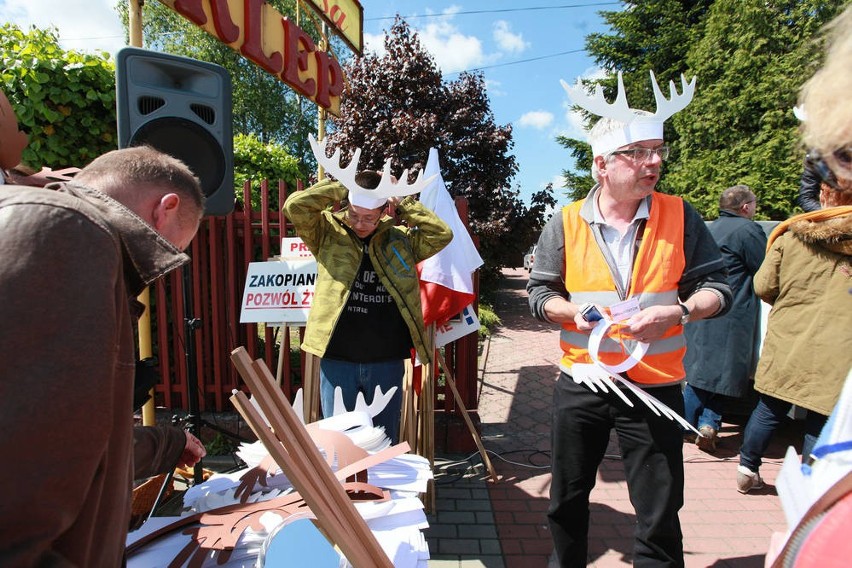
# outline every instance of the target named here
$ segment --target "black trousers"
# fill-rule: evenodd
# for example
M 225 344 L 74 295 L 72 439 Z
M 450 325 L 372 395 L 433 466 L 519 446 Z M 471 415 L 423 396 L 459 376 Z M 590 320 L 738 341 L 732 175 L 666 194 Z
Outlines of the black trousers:
M 643 403 L 628 393 L 627 397 L 636 404 L 631 408 L 613 393 L 592 392 L 588 387 L 576 384 L 570 376 L 562 372 L 555 386 L 553 398 L 552 456 L 552 480 L 548 520 L 557 556 L 561 567 L 582 567 L 587 565 L 589 516 L 589 495 L 595 484 L 597 472 L 609 442 L 611 429 L 616 428 L 630 497 L 637 519 L 632 565 L 639 567 L 684 567 L 682 536 L 678 513 L 683 504 L 684 477 L 682 451 L 682 427 L 665 417 L 659 417 Z M 680 385 L 647 389 L 649 393 L 678 413 L 683 414 L 683 401 Z

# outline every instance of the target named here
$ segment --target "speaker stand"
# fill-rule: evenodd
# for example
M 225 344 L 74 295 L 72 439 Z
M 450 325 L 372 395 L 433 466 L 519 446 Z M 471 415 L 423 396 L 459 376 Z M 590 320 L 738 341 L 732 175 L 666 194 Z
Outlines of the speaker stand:
M 193 316 L 191 264 L 185 264 L 182 269 L 185 341 L 184 349 L 186 366 L 187 398 L 188 413 L 185 420 L 189 425 L 189 431 L 200 440 L 202 426 L 220 433 L 233 440 L 244 442 L 251 441 L 203 419 L 200 414 L 199 407 L 199 396 L 195 344 L 195 333 L 201 326 L 201 320 Z M 199 460 L 194 469 L 194 480 L 196 484 L 203 482 L 203 460 Z

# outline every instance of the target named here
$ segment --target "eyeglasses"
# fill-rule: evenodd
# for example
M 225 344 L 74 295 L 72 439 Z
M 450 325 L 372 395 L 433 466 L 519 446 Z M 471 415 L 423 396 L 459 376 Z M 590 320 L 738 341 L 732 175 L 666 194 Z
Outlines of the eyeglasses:
M 646 162 L 650 160 L 653 155 L 657 155 L 661 160 L 665 160 L 668 158 L 670 150 L 668 146 L 662 146 L 657 148 L 646 148 L 642 147 L 624 150 L 617 150 L 609 153 L 612 155 L 623 155 L 628 156 L 635 162 Z
M 349 225 L 353 227 L 357 225 L 364 225 L 372 227 L 377 225 L 381 219 L 381 215 L 375 219 L 364 217 L 357 216 L 352 214 L 351 210 L 347 210 L 346 215 L 346 220 Z
M 852 146 L 848 146 L 843 148 L 838 149 L 822 158 L 831 169 L 836 176 L 846 179 L 852 179 Z

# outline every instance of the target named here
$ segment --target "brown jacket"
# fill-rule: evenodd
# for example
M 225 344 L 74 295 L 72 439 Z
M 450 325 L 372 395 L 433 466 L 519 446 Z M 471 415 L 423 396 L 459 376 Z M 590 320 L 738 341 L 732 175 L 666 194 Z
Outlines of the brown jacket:
M 0 502 L 0 566 L 63 566 L 120 567 L 129 518 L 133 444 L 132 397 L 135 363 L 133 323 L 140 311 L 135 297 L 146 285 L 189 260 L 138 217 L 106 195 L 72 182 L 58 190 L 0 185 L 0 357 L 0 485 L 4 492 Z
M 778 236 L 773 231 L 766 257 L 754 279 L 756 294 L 772 306 L 763 347 L 755 377 L 755 390 L 825 415 L 829 415 L 837 401 L 846 376 L 852 366 L 852 294 L 852 207 L 847 207 L 847 213 L 831 218 L 814 218 L 815 213 L 801 215 L 784 224 L 788 229 Z

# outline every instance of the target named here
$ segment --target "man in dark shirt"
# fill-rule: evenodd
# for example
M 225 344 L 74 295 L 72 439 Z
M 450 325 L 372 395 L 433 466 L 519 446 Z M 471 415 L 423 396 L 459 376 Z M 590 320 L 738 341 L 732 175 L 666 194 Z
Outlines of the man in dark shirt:
M 421 361 L 432 362 L 432 353 L 428 350 L 421 310 L 417 263 L 439 252 L 453 238 L 450 228 L 430 210 L 411 197 L 402 199 L 382 193 L 374 197 L 370 192 L 381 186 L 382 175 L 366 170 L 345 181 L 355 188 L 347 188 L 343 183 L 324 180 L 303 191 L 293 193 L 283 207 L 302 239 L 318 261 L 318 278 L 302 349 L 320 357 L 320 400 L 324 417 L 333 414 L 335 389 L 340 387 L 346 409 L 351 410 L 360 391 L 369 405 L 378 386 L 384 394 L 394 387 L 398 388 L 383 412 L 374 418 L 374 423 L 383 427 L 393 443 L 398 442 L 401 408 L 401 389 L 405 362 L 414 347 Z M 331 205 L 348 197 L 348 204 L 340 211 L 332 212 Z M 394 212 L 407 224 L 398 226 L 386 212 Z M 400 182 L 400 191 L 413 192 L 413 187 Z M 382 187 L 393 191 L 395 184 L 386 183 Z

